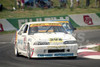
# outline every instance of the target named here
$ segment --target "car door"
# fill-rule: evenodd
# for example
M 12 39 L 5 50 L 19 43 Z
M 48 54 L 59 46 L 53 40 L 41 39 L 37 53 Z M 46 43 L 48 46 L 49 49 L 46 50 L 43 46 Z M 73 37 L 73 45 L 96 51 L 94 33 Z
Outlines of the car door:
M 26 51 L 27 41 L 28 31 L 27 33 L 28 29 L 28 25 L 25 25 L 21 38 L 23 42 L 23 44 L 21 46 L 23 51 Z
M 18 32 L 17 41 L 18 46 L 17 44 L 18 48 L 18 50 L 21 51 L 22 49 L 23 40 L 22 39 L 22 35 L 25 25 L 22 25 Z
M 27 32 L 28 26 L 29 25 L 23 25 L 19 31 L 18 34 L 18 46 L 19 50 L 24 51 L 25 51 L 26 39 Z

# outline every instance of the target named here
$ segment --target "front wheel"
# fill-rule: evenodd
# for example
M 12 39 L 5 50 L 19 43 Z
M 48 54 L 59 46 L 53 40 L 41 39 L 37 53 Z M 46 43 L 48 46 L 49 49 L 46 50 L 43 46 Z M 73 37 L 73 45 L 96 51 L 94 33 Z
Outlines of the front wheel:
M 77 59 L 77 56 L 72 56 L 74 57 L 68 57 L 71 59 Z
M 17 47 L 15 46 L 14 50 L 15 48 L 15 56 L 19 57 L 19 53 Z
M 30 51 L 30 46 L 28 44 L 27 49 L 27 56 L 29 60 L 31 58 Z

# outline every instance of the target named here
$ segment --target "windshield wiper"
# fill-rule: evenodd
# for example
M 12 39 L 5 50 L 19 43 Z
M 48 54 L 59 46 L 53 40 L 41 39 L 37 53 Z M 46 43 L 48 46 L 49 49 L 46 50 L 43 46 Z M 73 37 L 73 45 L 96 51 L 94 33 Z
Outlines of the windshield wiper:
M 53 26 L 51 26 L 45 31 L 48 32 L 48 30 Z

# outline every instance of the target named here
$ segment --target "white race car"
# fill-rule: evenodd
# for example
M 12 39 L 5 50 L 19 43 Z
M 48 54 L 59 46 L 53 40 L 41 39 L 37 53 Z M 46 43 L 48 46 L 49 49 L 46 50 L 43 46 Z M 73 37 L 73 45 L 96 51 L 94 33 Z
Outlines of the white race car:
M 41 22 L 31 22 L 23 24 L 20 29 L 16 32 L 15 45 L 15 54 L 16 56 L 23 55 L 28 57 L 29 58 L 37 58 L 52 57 L 69 57 L 76 58 L 77 56 L 78 45 L 75 38 L 70 34 L 68 34 L 61 24 L 56 22 L 50 21 L 43 21 Z

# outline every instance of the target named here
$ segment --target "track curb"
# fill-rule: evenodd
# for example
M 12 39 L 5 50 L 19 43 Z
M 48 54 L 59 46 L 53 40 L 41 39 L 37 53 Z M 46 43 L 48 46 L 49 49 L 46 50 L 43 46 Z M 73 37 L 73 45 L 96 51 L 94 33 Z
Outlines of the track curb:
M 80 57 L 92 59 L 100 59 L 100 52 L 90 49 L 88 48 L 92 48 L 100 45 L 100 44 L 93 44 L 89 45 L 83 46 L 78 49 L 78 56 Z

